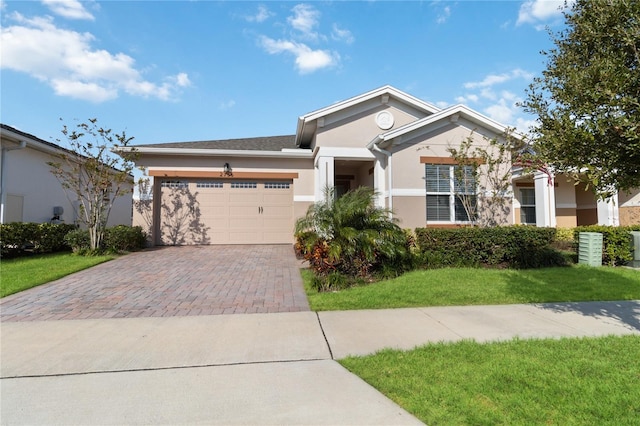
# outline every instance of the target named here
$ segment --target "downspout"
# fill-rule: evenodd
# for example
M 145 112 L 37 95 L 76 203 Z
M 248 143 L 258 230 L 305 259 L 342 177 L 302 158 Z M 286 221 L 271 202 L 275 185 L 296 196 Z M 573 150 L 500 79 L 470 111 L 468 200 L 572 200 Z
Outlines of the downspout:
M 393 184 L 392 161 L 392 153 L 379 147 L 376 142 L 372 144 L 373 149 L 387 156 L 388 172 L 388 191 L 389 205 L 388 207 L 390 211 L 390 216 L 392 219 L 393 213 L 392 211 L 393 207 L 393 199 L 392 192 Z
M 5 147 L 1 149 L 2 154 L 0 161 L 0 223 L 4 224 L 5 222 L 6 196 L 6 160 L 7 152 L 10 151 L 24 149 L 28 143 L 23 139 L 18 146 L 12 147 Z

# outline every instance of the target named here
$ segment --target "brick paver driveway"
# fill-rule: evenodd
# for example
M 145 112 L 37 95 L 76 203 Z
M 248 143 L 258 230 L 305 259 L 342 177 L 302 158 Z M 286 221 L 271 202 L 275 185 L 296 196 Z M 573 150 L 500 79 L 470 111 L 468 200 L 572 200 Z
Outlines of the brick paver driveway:
M 309 309 L 299 271 L 300 265 L 290 245 L 258 245 L 230 246 L 199 246 L 165 247 L 130 254 L 44 285 L 0 299 L 0 314 L 3 321 L 17 321 L 71 319 L 175 316 L 302 311 Z

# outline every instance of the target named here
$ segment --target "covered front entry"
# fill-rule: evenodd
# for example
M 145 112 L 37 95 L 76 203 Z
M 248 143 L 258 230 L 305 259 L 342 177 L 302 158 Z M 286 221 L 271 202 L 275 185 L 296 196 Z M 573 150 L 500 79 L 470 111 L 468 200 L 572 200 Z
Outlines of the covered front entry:
M 163 179 L 161 183 L 160 230 L 160 245 L 214 244 L 276 244 L 293 242 L 294 215 L 293 208 L 293 181 L 289 179 L 276 180 L 254 179 Z

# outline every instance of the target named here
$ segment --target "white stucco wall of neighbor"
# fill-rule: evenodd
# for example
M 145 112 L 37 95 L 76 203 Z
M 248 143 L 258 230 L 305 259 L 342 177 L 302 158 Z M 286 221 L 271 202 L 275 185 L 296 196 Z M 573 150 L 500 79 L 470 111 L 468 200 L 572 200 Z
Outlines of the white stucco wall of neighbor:
M 51 171 L 47 162 L 56 161 L 55 157 L 48 153 L 42 152 L 32 148 L 27 144 L 26 148 L 4 152 L 5 177 L 6 205 L 4 213 L 4 222 L 30 222 L 41 223 L 50 222 L 54 215 L 54 207 L 62 207 L 63 213 L 60 217 L 65 223 L 74 223 L 77 219 L 74 207 L 71 200 L 75 198 L 73 194 L 67 194 Z M 109 216 L 108 227 L 120 224 L 131 225 L 131 216 L 132 194 L 129 193 L 117 199 Z M 7 142 L 3 141 L 3 146 L 15 146 Z

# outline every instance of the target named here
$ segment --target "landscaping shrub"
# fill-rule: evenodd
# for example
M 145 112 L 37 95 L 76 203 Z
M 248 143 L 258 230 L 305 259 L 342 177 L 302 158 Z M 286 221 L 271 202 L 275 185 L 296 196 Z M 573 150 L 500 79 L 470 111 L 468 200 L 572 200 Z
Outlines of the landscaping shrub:
M 71 224 L 55 224 L 43 223 L 39 225 L 40 237 L 37 243 L 35 243 L 35 250 L 39 253 L 49 253 L 69 250 L 70 246 L 65 243 L 64 238 L 66 234 L 76 229 L 76 226 Z
M 449 229 L 433 228 L 416 228 L 416 237 L 422 265 L 429 268 L 466 266 L 530 268 L 565 265 L 566 258 L 548 246 L 555 240 L 555 228 L 539 228 L 526 226 L 486 227 L 484 228 L 473 227 Z
M 574 238 L 576 246 L 576 250 L 579 254 L 579 232 L 594 232 L 603 234 L 603 250 L 602 263 L 611 266 L 622 265 L 633 259 L 632 245 L 632 241 L 630 232 L 636 230 L 640 230 L 640 226 L 637 225 L 624 227 L 620 227 L 596 225 L 590 225 L 586 226 L 581 226 L 574 228 Z
M 147 237 L 141 226 L 134 226 L 118 225 L 105 230 L 104 245 L 109 251 L 119 252 L 134 251 L 145 248 Z
M 21 256 L 34 253 L 48 253 L 67 250 L 70 248 L 64 241 L 64 236 L 76 227 L 74 225 L 64 224 L 14 222 L 0 225 L 0 257 L 7 258 Z
M 131 227 L 124 225 L 117 225 L 106 229 L 101 249 L 94 252 L 90 251 L 90 240 L 89 231 L 84 229 L 78 229 L 66 235 L 65 240 L 75 253 L 86 255 L 98 254 L 104 252 L 120 253 L 122 252 L 139 250 L 145 247 L 146 243 L 146 235 L 140 226 Z
M 411 268 L 412 257 L 409 236 L 389 216 L 389 211 L 375 206 L 375 193 L 371 188 L 361 187 L 347 193 L 335 200 L 331 190 L 327 195 L 328 202 L 317 203 L 310 207 L 305 217 L 297 220 L 295 250 L 299 257 L 306 259 L 318 280 L 325 281 L 314 286 L 324 291 L 341 288 L 345 285 L 351 285 L 359 280 L 365 282 L 373 280 L 377 275 L 382 273 L 386 276 L 396 276 Z
M 90 240 L 89 231 L 85 229 L 75 229 L 65 235 L 64 240 L 66 244 L 70 247 L 74 253 L 83 254 L 90 250 Z

